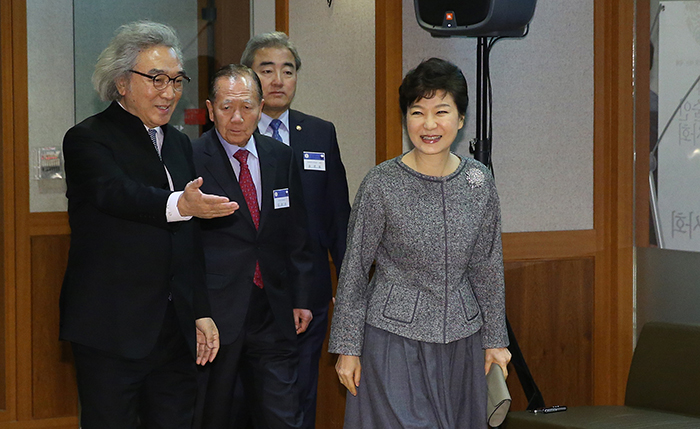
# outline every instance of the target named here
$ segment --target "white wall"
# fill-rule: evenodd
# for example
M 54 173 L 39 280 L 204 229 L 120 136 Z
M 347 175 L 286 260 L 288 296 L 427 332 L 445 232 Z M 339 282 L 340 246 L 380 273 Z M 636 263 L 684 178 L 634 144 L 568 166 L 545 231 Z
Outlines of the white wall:
M 275 0 L 251 0 L 251 37 L 258 34 L 275 31 Z
M 491 55 L 491 75 L 493 91 L 493 163 L 501 202 L 504 232 L 592 229 L 593 223 L 593 0 L 538 0 L 529 33 L 523 40 L 504 39 L 494 45 Z M 415 17 L 413 0 L 403 0 L 403 68 L 404 74 L 424 59 L 435 56 L 444 58 L 456 63 L 467 77 L 470 93 L 467 125 L 456 148 L 457 153 L 468 155 L 468 141 L 475 137 L 476 67 L 476 38 L 435 39 L 419 27 Z
M 74 124 L 74 80 L 73 51 L 73 0 L 28 0 L 27 5 L 27 45 L 29 124 L 30 176 L 33 175 L 31 155 L 33 149 L 41 147 L 61 147 L 63 136 L 66 130 Z M 66 211 L 65 180 L 45 180 L 41 181 L 30 179 L 30 212 L 51 211 Z
M 302 61 L 302 65 L 299 75 L 297 94 L 291 107 L 333 122 L 336 126 L 342 159 L 347 170 L 351 202 L 361 181 L 369 169 L 375 165 L 375 75 L 374 0 L 333 1 L 332 7 L 328 7 L 326 1 L 290 0 L 289 11 L 290 39 L 297 45 Z

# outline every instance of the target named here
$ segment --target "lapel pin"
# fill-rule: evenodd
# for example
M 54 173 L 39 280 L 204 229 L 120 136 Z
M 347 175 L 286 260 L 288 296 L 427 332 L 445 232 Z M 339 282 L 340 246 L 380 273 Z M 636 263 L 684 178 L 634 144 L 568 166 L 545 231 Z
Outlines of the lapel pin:
M 302 129 L 303 128 L 299 125 L 297 125 L 296 128 L 297 131 L 301 131 Z

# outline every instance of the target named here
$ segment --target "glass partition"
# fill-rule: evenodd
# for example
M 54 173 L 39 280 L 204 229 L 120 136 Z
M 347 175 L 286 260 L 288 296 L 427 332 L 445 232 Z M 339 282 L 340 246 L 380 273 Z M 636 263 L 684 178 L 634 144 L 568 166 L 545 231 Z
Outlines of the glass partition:
M 167 24 L 175 28 L 181 41 L 184 59 L 184 68 L 192 82 L 186 86 L 170 123 L 193 138 L 199 137 L 199 125 L 186 125 L 184 119 L 184 109 L 199 108 L 198 95 L 198 10 L 197 1 L 187 0 L 176 0 L 158 1 L 145 3 L 141 0 L 73 0 L 74 14 L 75 99 L 75 120 L 78 122 L 106 108 L 109 103 L 100 101 L 92 85 L 91 78 L 97 58 L 112 38 L 119 26 L 131 22 L 146 19 Z
M 170 123 L 194 139 L 200 135 L 200 125 L 186 125 L 185 110 L 200 108 L 198 58 L 200 26 L 203 30 L 207 23 L 199 18 L 198 0 L 169 0 L 144 3 L 140 0 L 27 0 L 28 102 L 30 165 L 30 212 L 66 211 L 67 207 L 61 149 L 63 135 L 74 124 L 104 109 L 109 103 L 101 101 L 92 86 L 91 78 L 97 58 L 122 24 L 145 19 L 166 23 L 175 28 L 182 44 L 185 70 L 192 80 L 186 88 Z
M 638 29 L 636 50 L 639 67 L 635 70 L 637 121 L 645 126 L 637 126 L 636 148 L 638 200 L 636 246 L 636 324 L 638 333 L 646 322 L 653 321 L 700 324 L 700 311 L 697 306 L 700 290 L 697 285 L 700 278 L 700 7 L 699 0 L 637 0 Z M 647 111 L 649 126 L 645 127 Z M 646 48 L 649 60 L 646 64 Z
M 650 244 L 664 249 L 694 251 L 700 251 L 700 85 L 700 1 L 656 1 L 650 2 L 650 48 L 651 52 L 650 93 L 650 163 L 649 176 L 650 198 Z

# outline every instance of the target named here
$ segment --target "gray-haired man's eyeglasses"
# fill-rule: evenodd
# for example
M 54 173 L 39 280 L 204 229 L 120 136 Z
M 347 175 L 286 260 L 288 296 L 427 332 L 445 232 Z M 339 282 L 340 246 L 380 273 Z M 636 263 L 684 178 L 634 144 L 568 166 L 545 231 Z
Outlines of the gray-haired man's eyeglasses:
M 151 75 L 140 72 L 133 70 L 128 70 L 131 72 L 147 78 L 151 79 L 156 90 L 163 90 L 171 83 L 175 91 L 181 92 L 183 88 L 184 82 L 190 82 L 191 79 L 187 76 L 182 74 L 172 78 L 166 74 L 162 73 L 155 75 Z

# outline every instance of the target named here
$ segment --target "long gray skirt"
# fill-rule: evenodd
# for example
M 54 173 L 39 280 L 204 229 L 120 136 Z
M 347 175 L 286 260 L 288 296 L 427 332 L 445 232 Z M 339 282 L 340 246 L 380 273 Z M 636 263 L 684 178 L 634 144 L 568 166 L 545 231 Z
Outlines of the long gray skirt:
M 481 336 L 480 331 L 467 338 L 447 344 L 428 343 L 408 339 L 371 326 L 366 325 L 364 345 L 361 358 L 362 372 L 357 397 L 347 393 L 344 429 L 486 429 L 486 408 L 487 396 L 484 369 L 484 352 L 481 346 Z

